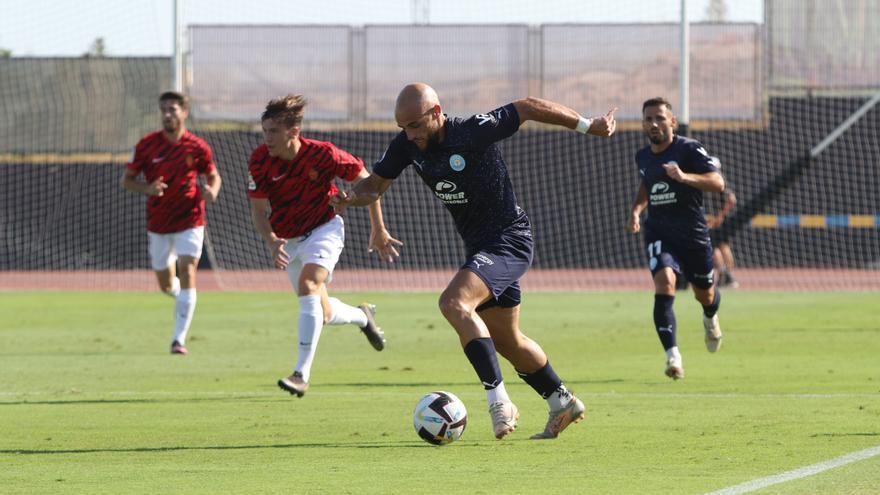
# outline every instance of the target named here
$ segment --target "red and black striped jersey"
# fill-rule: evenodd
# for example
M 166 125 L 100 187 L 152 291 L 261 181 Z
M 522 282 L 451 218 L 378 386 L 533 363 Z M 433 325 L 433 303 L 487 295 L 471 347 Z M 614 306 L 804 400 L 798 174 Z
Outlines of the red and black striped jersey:
M 206 175 L 216 171 L 211 149 L 206 142 L 188 131 L 175 143 L 170 142 L 161 130 L 146 135 L 136 145 L 133 158 L 127 165 L 128 170 L 143 174 L 146 182 L 150 183 L 161 177 L 167 188 L 162 196 L 150 196 L 147 201 L 147 216 L 148 230 L 155 233 L 175 233 L 195 227 L 205 225 L 205 204 L 196 180 L 199 174 Z
M 311 140 L 300 137 L 301 147 L 292 161 L 269 155 L 268 147 L 264 144 L 253 150 L 249 163 L 248 197 L 268 199 L 271 207 L 270 222 L 275 235 L 281 238 L 291 238 L 303 235 L 332 219 L 336 215 L 328 200 L 339 190 L 333 182 L 336 177 L 350 182 L 357 178 L 363 167 L 363 161 L 329 142 Z

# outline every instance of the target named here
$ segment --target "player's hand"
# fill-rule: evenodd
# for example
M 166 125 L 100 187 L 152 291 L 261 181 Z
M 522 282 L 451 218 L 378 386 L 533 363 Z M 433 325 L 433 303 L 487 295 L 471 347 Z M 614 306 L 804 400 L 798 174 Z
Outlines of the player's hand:
M 330 197 L 329 203 L 334 209 L 337 214 L 343 213 L 348 206 L 354 201 L 354 194 L 351 194 L 345 191 L 339 190 L 337 193 Z
M 368 249 L 370 253 L 375 251 L 382 260 L 389 263 L 393 263 L 395 258 L 399 257 L 399 252 L 397 248 L 403 245 L 403 242 L 392 237 L 386 229 L 376 230 L 374 229 L 371 233 Z
M 202 195 L 205 200 L 211 203 L 215 203 L 217 199 L 218 195 L 211 187 L 206 184 L 203 187 Z
M 160 197 L 164 195 L 164 191 L 168 188 L 167 184 L 163 182 L 164 178 L 163 176 L 159 176 L 156 180 L 152 182 L 147 185 L 146 194 L 150 196 L 158 196 Z
M 722 224 L 724 219 L 720 217 L 716 215 L 717 216 L 708 216 L 707 219 L 707 226 L 712 229 L 714 229 L 719 228 Z
M 631 213 L 628 221 L 626 226 L 626 230 L 631 233 L 638 233 L 640 230 L 640 219 L 638 214 Z
M 587 132 L 589 134 L 601 137 L 609 137 L 616 131 L 616 121 L 613 114 L 619 109 L 615 107 L 602 117 L 594 118 Z
M 272 240 L 267 242 L 270 251 L 276 268 L 284 270 L 289 265 L 290 258 L 284 249 L 288 239 L 277 238 L 277 237 Z
M 671 163 L 667 163 L 662 165 L 666 172 L 669 177 L 674 180 L 678 182 L 685 183 L 687 174 L 681 170 L 677 164 Z

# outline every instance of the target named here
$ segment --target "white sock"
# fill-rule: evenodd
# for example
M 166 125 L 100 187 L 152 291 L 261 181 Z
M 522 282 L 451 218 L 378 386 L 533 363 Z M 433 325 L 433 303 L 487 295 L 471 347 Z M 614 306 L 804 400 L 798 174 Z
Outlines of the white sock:
M 666 351 L 667 359 L 673 358 L 674 357 L 678 359 L 679 361 L 681 360 L 681 356 L 679 350 L 677 346 L 674 346 L 667 350 Z
M 173 298 L 177 298 L 181 290 L 180 285 L 180 281 L 178 277 L 173 277 L 171 283 L 171 289 L 167 292 L 163 291 L 163 293 Z
M 327 324 L 332 325 L 354 324 L 360 327 L 367 326 L 367 316 L 360 308 L 348 305 L 336 298 L 331 297 L 329 300 L 332 311 L 332 315 Z
M 300 309 L 300 314 L 298 322 L 298 357 L 296 366 L 294 371 L 299 371 L 302 375 L 305 382 L 309 381 L 311 368 L 323 325 L 323 311 L 320 295 L 308 295 L 299 297 Z
M 573 399 L 573 397 L 569 390 L 563 385 L 562 385 L 546 399 L 551 411 L 557 411 L 569 405 L 569 404 Z
M 176 298 L 175 311 L 175 321 L 174 340 L 183 345 L 192 320 L 196 304 L 197 297 L 195 288 L 180 289 Z
M 486 390 L 487 396 L 487 401 L 490 406 L 496 402 L 510 402 L 503 380 L 496 387 L 492 389 Z

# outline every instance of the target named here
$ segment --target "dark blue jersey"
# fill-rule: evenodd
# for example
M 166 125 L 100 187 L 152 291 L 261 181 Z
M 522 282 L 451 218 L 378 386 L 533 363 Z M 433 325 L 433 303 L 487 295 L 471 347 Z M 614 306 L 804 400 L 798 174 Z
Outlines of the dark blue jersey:
M 467 119 L 447 118 L 445 122 L 445 137 L 443 142 L 423 152 L 413 143 L 409 141 L 403 131 L 393 139 L 385 153 L 373 167 L 373 172 L 386 179 L 396 179 L 410 164 L 452 215 L 457 229 L 470 253 L 496 238 L 501 231 L 519 222 L 522 230 L 528 230 L 527 219 L 523 210 L 518 206 L 509 176 L 497 142 L 514 134 L 519 129 L 519 116 L 512 103 L 488 113 L 476 115 Z
M 704 174 L 718 171 L 715 159 L 709 155 L 701 143 L 695 140 L 675 135 L 673 141 L 662 153 L 655 154 L 649 146 L 638 151 L 635 158 L 642 181 L 647 191 L 648 201 L 646 227 L 671 242 L 686 244 L 708 242 L 708 230 L 703 208 L 703 191 L 670 179 L 662 165 L 675 162 L 684 173 Z

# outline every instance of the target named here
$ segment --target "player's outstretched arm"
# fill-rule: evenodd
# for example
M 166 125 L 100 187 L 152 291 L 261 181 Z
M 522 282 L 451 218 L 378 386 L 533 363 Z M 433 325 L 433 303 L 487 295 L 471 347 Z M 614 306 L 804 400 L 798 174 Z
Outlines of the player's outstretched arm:
M 269 214 L 271 207 L 268 199 L 260 198 L 250 198 L 251 208 L 251 214 L 255 229 L 265 241 L 274 261 L 275 266 L 280 269 L 286 269 L 290 259 L 284 248 L 288 240 L 277 237 L 274 232 L 269 221 Z
M 389 263 L 393 263 L 394 259 L 399 257 L 398 247 L 404 243 L 392 237 L 385 227 L 380 201 L 378 199 L 368 204 L 371 226 L 371 233 L 368 248 L 368 252 L 376 252 L 382 260 Z M 369 178 L 371 174 L 366 169 L 362 169 L 358 176 L 354 181 L 355 187 L 361 182 Z M 341 207 L 334 205 L 338 212 Z
M 681 170 L 677 164 L 673 163 L 667 163 L 662 165 L 670 178 L 676 181 L 695 188 L 705 192 L 715 192 L 719 193 L 724 191 L 725 183 L 721 174 L 717 172 L 699 173 L 687 173 Z
M 585 118 L 569 107 L 552 101 L 533 97 L 530 97 L 512 102 L 520 117 L 520 124 L 530 120 L 547 124 L 563 126 L 581 133 L 604 137 L 609 137 L 616 131 L 616 122 L 614 118 L 614 113 L 617 109 L 616 107 L 612 109 L 602 117 L 592 118 Z
M 357 182 L 351 192 L 340 191 L 330 199 L 330 203 L 337 211 L 341 211 L 350 206 L 357 207 L 366 206 L 379 200 L 380 198 L 390 186 L 393 180 L 383 178 L 374 174 L 370 174 L 367 177 Z

